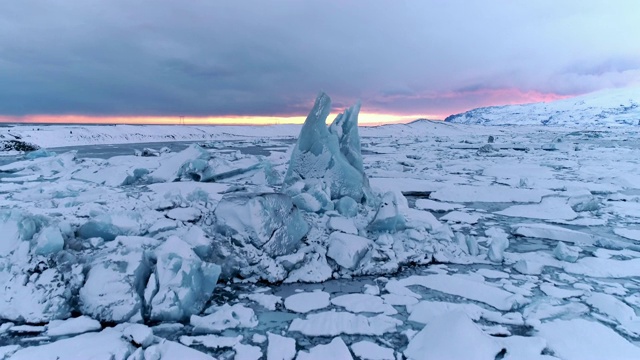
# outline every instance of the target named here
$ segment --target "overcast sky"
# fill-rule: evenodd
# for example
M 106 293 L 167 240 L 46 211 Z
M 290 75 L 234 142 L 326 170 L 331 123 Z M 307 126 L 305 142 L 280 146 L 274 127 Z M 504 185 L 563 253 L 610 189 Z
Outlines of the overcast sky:
M 305 115 L 319 89 L 327 92 L 339 108 L 361 98 L 365 112 L 441 117 L 480 106 L 535 101 L 590 92 L 604 88 L 628 86 L 640 82 L 640 1 L 557 1 L 469 0 L 363 1 L 263 1 L 197 1 L 157 0 L 153 1 L 87 0 L 43 1 L 0 1 L 0 116 L 19 116 L 39 114 L 60 115 L 129 116 Z

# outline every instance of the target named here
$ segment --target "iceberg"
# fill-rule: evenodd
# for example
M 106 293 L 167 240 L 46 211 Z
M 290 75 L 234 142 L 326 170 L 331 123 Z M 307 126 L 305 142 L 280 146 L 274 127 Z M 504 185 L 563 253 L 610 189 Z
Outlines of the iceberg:
M 336 118 L 329 129 L 326 124 L 326 119 L 329 114 L 331 106 L 331 99 L 324 93 L 320 93 L 302 128 L 297 142 L 290 159 L 289 166 L 283 184 L 285 190 L 297 183 L 318 180 L 324 182 L 329 190 L 329 195 L 332 200 L 348 196 L 359 202 L 365 201 L 369 191 L 369 184 L 363 169 L 357 125 L 357 117 L 360 107 L 358 103 Z

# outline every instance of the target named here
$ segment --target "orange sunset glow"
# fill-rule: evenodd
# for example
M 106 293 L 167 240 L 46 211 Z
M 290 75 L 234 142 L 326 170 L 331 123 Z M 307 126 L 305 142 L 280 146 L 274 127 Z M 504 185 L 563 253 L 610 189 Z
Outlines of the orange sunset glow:
M 96 116 L 74 115 L 31 115 L 33 116 L 14 117 L 0 116 L 0 122 L 9 123 L 41 123 L 64 124 L 143 124 L 148 125 L 152 124 L 159 125 L 181 124 L 188 125 L 263 125 L 286 124 L 302 124 L 307 116 L 212 116 L 208 117 L 186 116 L 182 119 L 178 116 Z M 421 118 L 439 118 L 435 116 L 421 115 L 402 115 L 367 113 L 361 113 L 359 117 L 360 125 L 377 125 L 391 123 L 399 123 L 412 121 Z M 329 117 L 330 121 L 334 119 L 337 113 L 332 113 Z
M 39 115 L 13 116 L 0 116 L 0 123 L 40 123 L 63 124 L 127 124 L 166 125 L 170 124 L 193 125 L 258 125 L 301 124 L 305 121 L 306 115 L 283 116 L 271 115 L 256 115 L 196 116 L 169 116 L 161 115 L 153 116 L 123 115 L 105 116 L 87 115 L 55 115 L 41 114 Z M 404 123 L 419 119 L 442 120 L 450 115 L 466 111 L 476 107 L 519 104 L 537 102 L 547 102 L 567 98 L 572 96 L 523 90 L 512 88 L 505 89 L 482 89 L 466 91 L 446 92 L 435 94 L 417 95 L 413 97 L 404 97 L 414 101 L 419 100 L 435 99 L 444 100 L 473 97 L 477 98 L 473 106 L 453 111 L 449 113 L 445 112 L 422 114 L 398 114 L 379 112 L 361 112 L 359 118 L 359 125 L 370 126 L 395 123 Z M 334 112 L 328 117 L 329 121 L 335 118 L 338 112 Z M 386 100 L 393 101 L 395 97 L 390 97 Z

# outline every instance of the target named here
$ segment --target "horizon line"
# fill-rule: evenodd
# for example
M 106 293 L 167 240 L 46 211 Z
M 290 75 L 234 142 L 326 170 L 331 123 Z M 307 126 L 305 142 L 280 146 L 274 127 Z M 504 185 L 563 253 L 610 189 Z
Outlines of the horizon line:
M 149 116 L 145 115 L 119 116 L 64 115 L 29 115 L 27 116 L 0 116 L 0 123 L 9 124 L 31 124 L 88 125 L 182 125 L 205 126 L 213 125 L 240 126 L 300 125 L 304 122 L 307 116 Z M 361 126 L 377 126 L 386 124 L 405 123 L 422 119 L 438 121 L 445 120 L 439 115 L 406 115 L 360 112 L 357 123 Z M 327 120 L 335 118 L 340 112 L 332 112 Z

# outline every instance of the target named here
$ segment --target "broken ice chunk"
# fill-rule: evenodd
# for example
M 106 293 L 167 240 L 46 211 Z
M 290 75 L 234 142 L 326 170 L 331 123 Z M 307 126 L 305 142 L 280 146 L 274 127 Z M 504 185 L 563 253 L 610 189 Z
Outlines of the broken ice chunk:
M 372 241 L 366 238 L 355 235 L 347 234 L 336 231 L 331 234 L 329 238 L 329 245 L 327 253 L 327 256 L 335 261 L 339 265 L 347 269 L 355 269 L 360 262 L 373 246 Z
M 65 320 L 53 320 L 47 325 L 46 336 L 65 336 L 81 334 L 83 333 L 100 330 L 102 327 L 99 321 L 92 319 L 89 317 L 83 315 L 78 317 Z
M 358 205 L 356 201 L 350 197 L 346 196 L 348 197 L 343 197 L 338 200 L 336 206 L 336 210 L 342 215 L 348 218 L 356 216 L 358 212 Z
M 381 297 L 365 294 L 352 293 L 354 294 L 348 294 L 335 297 L 331 300 L 331 303 L 337 306 L 344 307 L 347 311 L 357 313 L 382 313 L 386 315 L 394 315 L 398 313 L 393 306 L 385 303 Z
M 69 317 L 72 310 L 72 297 L 83 283 L 82 265 L 72 265 L 70 271 L 61 271 L 53 258 L 49 264 L 39 264 L 37 270 L 32 268 L 6 267 L 0 272 L 0 284 L 2 284 L 2 291 L 0 291 L 0 319 L 33 323 L 41 323 L 56 319 L 64 319 Z M 0 266 L 5 265 L 0 262 Z
M 187 222 L 192 222 L 197 220 L 201 217 L 201 213 L 199 209 L 186 207 L 187 208 L 176 208 L 172 209 L 167 212 L 166 216 L 170 219 Z
M 504 258 L 504 251 L 509 247 L 509 241 L 508 236 L 502 229 L 493 227 L 495 228 L 490 228 L 485 231 L 485 234 L 490 237 L 490 244 L 488 254 L 489 259 L 494 262 L 502 262 Z
M 555 248 L 553 253 L 555 257 L 559 260 L 563 261 L 572 262 L 572 263 L 576 262 L 579 257 L 580 249 L 577 247 L 571 247 L 562 242 L 558 242 L 557 246 Z
M 228 329 L 241 328 L 252 328 L 258 326 L 258 321 L 252 309 L 244 306 L 241 304 L 236 304 L 232 306 L 228 304 L 225 304 L 216 308 L 215 312 L 209 315 L 201 317 L 202 316 L 192 315 L 190 319 L 190 324 L 194 327 L 193 332 L 196 333 L 218 333 Z
M 296 343 L 295 339 L 282 336 L 268 332 L 267 334 L 268 338 L 267 360 L 293 360 L 296 354 Z
M 351 349 L 352 349 L 357 358 L 365 360 L 392 360 L 396 359 L 394 356 L 394 351 L 392 349 L 378 345 L 370 341 L 364 340 L 358 342 L 351 345 Z
M 374 335 L 379 336 L 389 332 L 395 332 L 397 326 L 402 325 L 402 321 L 386 315 L 379 315 L 372 317 L 368 317 L 347 312 L 328 311 L 319 313 L 307 315 L 305 320 L 297 318 L 292 321 L 289 327 L 289 331 L 297 331 L 307 336 L 336 336 L 341 334 L 352 335 Z
M 407 200 L 401 192 L 397 191 L 389 191 L 383 195 L 381 204 L 376 214 L 374 219 L 368 226 L 371 231 L 378 231 L 395 232 L 404 229 L 406 220 L 403 213 L 408 208 L 408 204 Z
M 38 255 L 47 255 L 56 253 L 64 248 L 64 240 L 60 231 L 57 226 L 50 226 L 45 228 L 39 233 L 35 242 L 34 253 Z
M 514 205 L 504 210 L 496 212 L 496 214 L 513 217 L 520 217 L 547 220 L 570 220 L 575 219 L 578 215 L 570 206 L 568 203 L 568 199 L 560 197 L 545 197 L 539 204 L 527 205 Z
M 285 299 L 284 304 L 286 309 L 298 313 L 304 313 L 328 307 L 330 304 L 330 294 L 323 291 L 316 291 L 314 292 L 304 292 L 295 294 L 290 296 Z
M 92 219 L 80 226 L 77 232 L 77 236 L 83 239 L 86 239 L 98 237 L 102 238 L 106 241 L 112 241 L 119 235 L 139 235 L 141 232 L 141 216 L 138 212 L 129 211 L 115 214 L 99 214 Z
M 601 323 L 578 318 L 569 320 L 556 320 L 543 323 L 537 327 L 540 336 L 547 340 L 548 348 L 553 351 L 555 355 L 568 360 L 589 360 L 612 359 L 636 359 L 640 358 L 640 348 L 619 335 L 613 330 Z
M 150 182 L 172 182 L 179 179 L 183 165 L 196 159 L 209 159 L 209 154 L 197 145 L 193 144 L 181 152 L 164 155 L 161 159 L 160 166 L 148 175 Z
M 329 344 L 323 345 L 318 345 L 312 348 L 308 351 L 300 351 L 296 359 L 303 360 L 318 360 L 335 359 L 346 360 L 353 359 L 349 350 L 344 342 L 340 337 L 335 337 Z
M 118 325 L 124 327 L 122 331 L 124 337 L 132 343 L 138 346 L 145 348 L 151 345 L 155 341 L 153 330 L 149 327 L 145 325 L 141 324 L 126 324 L 122 325 Z
M 21 241 L 30 241 L 41 225 L 42 219 L 32 216 L 27 215 L 15 210 L 0 211 L 0 234 L 2 234 L 2 241 L 0 241 L 0 256 L 5 256 L 17 249 Z
M 221 234 L 231 237 L 238 241 L 245 242 L 265 251 L 269 256 L 279 256 L 292 253 L 299 245 L 303 236 L 307 234 L 309 227 L 299 211 L 293 204 L 289 196 L 277 193 L 225 195 L 221 200 L 215 210 L 217 229 Z
M 171 236 L 160 246 L 155 251 L 157 261 L 155 275 L 157 282 L 157 293 L 152 296 L 151 303 L 150 319 L 162 321 L 181 321 L 188 318 L 193 314 L 199 313 L 211 296 L 221 272 L 220 266 L 202 261 L 186 242 L 175 236 Z
M 84 314 L 89 315 L 98 320 L 110 322 L 142 321 L 143 300 L 140 295 L 150 272 L 149 264 L 144 253 L 141 249 L 134 249 L 120 248 L 115 251 L 102 254 L 93 262 L 87 275 L 87 279 L 79 294 L 80 311 Z
M 358 230 L 354 224 L 353 220 L 342 217 L 332 216 L 327 222 L 327 228 L 331 230 L 340 231 L 349 234 L 358 234 Z
M 120 332 L 112 328 L 108 328 L 98 333 L 86 333 L 71 338 L 67 338 L 43 345 L 26 347 L 14 353 L 11 359 L 20 360 L 47 359 L 67 360 L 86 359 L 114 359 L 125 360 L 133 351 L 134 347 L 125 340 Z
M 435 319 L 425 326 L 410 342 L 404 353 L 407 358 L 413 360 L 441 359 L 454 360 L 494 360 L 502 348 L 496 340 L 483 332 L 465 313 L 458 311 L 446 313 Z

